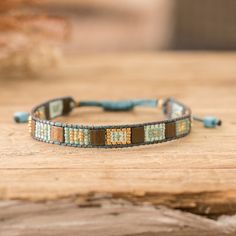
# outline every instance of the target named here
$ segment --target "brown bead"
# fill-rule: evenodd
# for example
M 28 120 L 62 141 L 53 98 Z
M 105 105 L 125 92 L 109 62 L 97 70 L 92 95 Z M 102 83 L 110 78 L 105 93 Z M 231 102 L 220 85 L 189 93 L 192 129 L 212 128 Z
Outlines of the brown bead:
M 176 126 L 175 122 L 170 122 L 172 123 L 166 123 L 165 126 L 165 137 L 166 139 L 175 137 L 176 135 Z
M 92 145 L 100 146 L 104 146 L 105 144 L 105 130 L 101 129 L 97 129 L 99 130 L 90 130 L 90 141 Z
M 132 129 L 132 133 L 131 131 L 132 135 L 132 143 L 136 144 L 139 143 L 143 143 L 144 141 L 144 127 L 135 127 L 133 128 Z

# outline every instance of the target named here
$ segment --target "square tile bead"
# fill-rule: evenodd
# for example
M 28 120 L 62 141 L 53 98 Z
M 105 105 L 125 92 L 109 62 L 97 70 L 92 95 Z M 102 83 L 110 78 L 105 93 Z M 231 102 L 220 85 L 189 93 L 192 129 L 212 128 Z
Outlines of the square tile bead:
M 133 127 L 132 130 L 132 143 L 135 144 L 143 143 L 144 141 L 144 128 L 143 126 L 141 127 Z
M 46 110 L 45 106 L 40 106 L 42 107 L 38 108 L 37 112 L 35 113 L 37 113 L 36 116 L 41 119 L 46 119 Z
M 176 126 L 175 121 L 167 123 L 165 125 L 165 138 L 167 139 L 176 137 Z
M 126 144 L 130 144 L 131 142 L 131 129 L 129 128 L 123 128 L 119 129 L 106 129 L 106 144 L 109 145 L 115 145 Z
M 151 142 L 163 140 L 165 139 L 165 123 L 160 123 L 162 124 L 148 125 L 144 127 L 145 137 L 145 142 Z
M 51 119 L 57 117 L 57 116 L 61 116 L 63 112 L 63 100 L 59 99 L 61 100 L 56 100 L 49 103 L 49 115 Z
M 184 119 L 176 121 L 176 136 L 180 136 L 188 133 L 190 129 L 190 121 L 187 117 L 186 119 Z
M 51 141 L 58 142 L 62 143 L 64 140 L 63 128 L 61 127 L 51 126 Z
M 92 145 L 99 146 L 104 146 L 105 144 L 105 130 L 103 129 L 99 129 L 97 130 L 90 130 L 90 141 Z

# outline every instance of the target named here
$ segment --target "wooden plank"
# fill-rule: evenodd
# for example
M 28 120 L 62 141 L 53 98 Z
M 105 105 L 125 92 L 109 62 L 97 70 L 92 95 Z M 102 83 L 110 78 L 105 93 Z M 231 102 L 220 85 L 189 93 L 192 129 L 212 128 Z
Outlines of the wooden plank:
M 225 216 L 215 220 L 176 210 L 172 210 L 165 207 L 154 208 L 153 206 L 135 206 L 124 200 L 112 200 L 103 196 L 97 196 L 96 200 L 91 201 L 84 207 L 79 206 L 72 200 L 65 200 L 42 203 L 36 203 L 13 201 L 8 201 L 0 204 L 0 230 L 2 235 L 13 236 L 13 235 L 24 236 L 29 236 L 33 235 L 37 236 L 54 235 L 61 236 L 66 234 L 73 236 L 77 235 L 84 236 L 93 235 L 104 236 L 121 236 L 125 235 L 146 236 L 156 236 L 160 235 L 167 236 L 199 236 L 197 235 L 210 236 L 218 235 L 225 236 L 231 236 L 235 235 L 236 229 L 236 216 Z
M 1 113 L 0 120 L 0 156 L 0 198 L 5 200 L 12 199 L 39 200 L 56 199 L 78 195 L 89 196 L 93 193 L 113 194 L 114 198 L 122 197 L 132 202 L 143 202 L 147 201 L 156 205 L 160 204 L 201 214 L 210 214 L 235 213 L 236 191 L 236 150 L 235 141 L 236 135 L 235 116 L 236 92 L 235 67 L 236 53 L 203 53 L 196 53 L 122 54 L 68 56 L 59 68 L 55 71 L 47 71 L 42 78 L 27 78 L 7 80 L 1 76 L 0 83 L 0 109 Z M 204 128 L 199 124 L 195 123 L 191 135 L 183 139 L 168 143 L 150 146 L 111 150 L 97 149 L 79 149 L 46 144 L 35 141 L 28 135 L 26 125 L 13 124 L 12 113 L 19 110 L 30 110 L 32 106 L 47 99 L 65 95 L 71 95 L 81 99 L 106 99 L 147 98 L 172 96 L 186 103 L 192 108 L 194 113 L 201 115 L 217 115 L 223 120 L 223 126 L 213 130 Z M 75 111 L 71 116 L 63 119 L 71 122 L 101 124 L 129 123 L 155 120 L 160 118 L 159 112 L 148 109 L 138 109 L 129 113 L 105 113 L 99 109 L 88 108 Z

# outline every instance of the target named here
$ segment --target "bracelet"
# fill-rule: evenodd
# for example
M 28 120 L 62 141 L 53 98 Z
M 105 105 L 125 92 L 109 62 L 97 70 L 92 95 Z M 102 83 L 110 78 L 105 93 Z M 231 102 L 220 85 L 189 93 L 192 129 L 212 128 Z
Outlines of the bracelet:
M 156 100 L 149 99 L 122 101 L 83 101 L 77 102 L 71 97 L 63 97 L 48 101 L 35 107 L 28 117 L 28 113 L 16 113 L 14 117 L 16 122 L 24 122 L 28 118 L 28 125 L 30 134 L 34 139 L 48 143 L 77 147 L 86 147 L 117 148 L 159 143 L 181 138 L 189 134 L 191 130 L 191 124 L 193 119 L 203 122 L 206 127 L 214 127 L 221 124 L 221 121 L 213 117 L 209 117 L 203 120 L 196 117 L 192 117 L 190 109 L 183 104 L 171 98 L 163 100 Z M 129 111 L 133 109 L 137 106 L 160 107 L 167 118 L 166 120 L 146 123 L 121 125 L 89 126 L 74 124 L 70 124 L 52 121 L 52 119 L 62 116 L 67 115 L 76 107 L 92 106 L 101 107 L 106 111 Z

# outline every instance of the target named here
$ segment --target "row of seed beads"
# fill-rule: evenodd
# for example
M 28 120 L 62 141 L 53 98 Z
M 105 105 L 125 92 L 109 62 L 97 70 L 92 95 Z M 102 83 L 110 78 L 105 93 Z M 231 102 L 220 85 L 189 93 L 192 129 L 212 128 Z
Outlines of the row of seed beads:
M 28 129 L 30 134 L 32 134 L 32 118 L 33 117 L 29 116 L 28 121 Z
M 65 143 L 70 144 L 78 144 L 78 142 L 76 142 L 76 139 L 77 129 L 65 127 L 64 129 L 64 133 Z
M 74 142 L 75 144 L 79 144 L 78 131 L 78 129 L 74 129 L 74 138 L 73 136 Z
M 48 124 L 44 124 L 45 132 L 45 141 L 50 141 L 51 135 L 51 126 Z
M 69 143 L 70 142 L 69 139 L 69 129 L 70 128 L 66 127 L 64 129 L 64 137 L 65 143 Z
M 40 138 L 40 122 L 36 122 L 35 129 L 35 136 L 36 138 Z
M 87 129 L 81 129 L 69 127 L 65 127 L 64 129 L 64 133 L 65 143 L 70 144 L 88 145 L 89 143 L 89 130 Z
M 84 140 L 85 136 L 83 130 L 84 129 L 79 129 L 78 136 L 79 143 L 82 145 L 84 144 Z
M 50 125 L 45 123 L 40 122 L 36 122 L 35 131 L 35 137 L 40 139 L 44 141 L 50 141 L 50 137 L 51 129 Z
M 80 133 L 79 138 L 81 144 L 84 145 L 89 145 L 90 136 L 89 135 L 89 130 L 87 129 L 80 129 L 79 132 Z
M 64 133 L 65 143 L 70 144 L 79 144 L 79 130 L 75 128 L 73 128 L 65 127 L 64 129 Z
M 75 129 L 71 128 L 69 130 L 69 142 L 70 144 L 74 144 L 74 130 Z

